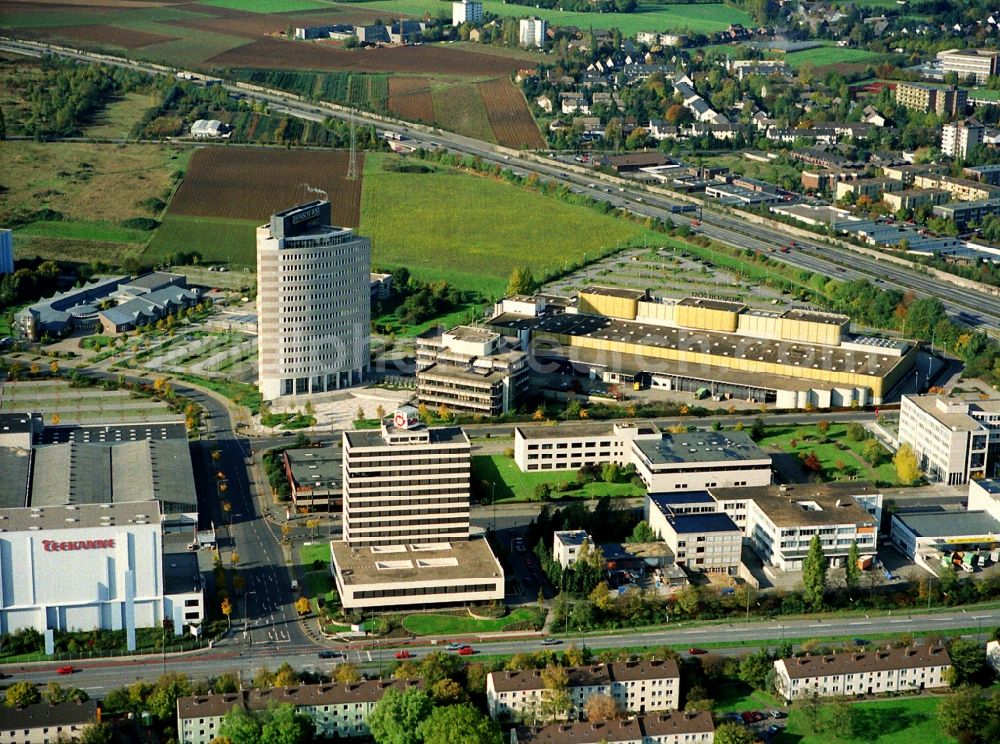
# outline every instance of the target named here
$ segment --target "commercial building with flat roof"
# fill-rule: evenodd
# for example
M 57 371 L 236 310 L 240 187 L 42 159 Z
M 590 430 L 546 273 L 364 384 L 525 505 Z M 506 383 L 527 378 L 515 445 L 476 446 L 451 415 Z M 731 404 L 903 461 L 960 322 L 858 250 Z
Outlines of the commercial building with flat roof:
M 381 429 L 343 432 L 343 540 L 331 542 L 331 568 L 345 609 L 464 603 L 502 599 L 504 595 L 504 572 L 485 539 L 472 537 L 469 524 L 471 447 L 468 437 L 460 427 L 429 428 L 420 422 L 416 408 L 404 406 L 382 422 Z
M 997 74 L 997 61 L 1000 52 L 994 50 L 972 49 L 952 49 L 937 52 L 937 60 L 945 73 L 955 72 L 960 80 L 974 79 L 977 84 L 985 84 L 990 76 Z
M 957 550 L 965 551 L 990 550 L 1000 546 L 1000 522 L 986 511 L 969 511 L 894 514 L 891 523 L 891 538 L 893 543 L 903 554 L 912 559 L 927 550 L 951 552 Z
M 714 740 L 714 725 L 711 713 L 705 711 L 696 713 L 671 711 L 653 715 L 639 716 L 633 719 L 590 722 L 555 723 L 539 727 L 518 726 L 511 731 L 510 744 L 711 744 Z
M 417 369 L 418 401 L 430 407 L 444 406 L 452 411 L 494 416 L 513 411 L 526 392 L 529 372 L 527 356 L 516 348 L 516 341 L 484 328 L 459 326 L 443 333 L 431 331 L 417 339 Z
M 674 515 L 668 512 L 653 510 L 650 515 L 650 526 L 675 554 L 676 562 L 687 570 L 711 573 L 723 573 L 734 575 L 738 572 L 741 561 L 742 545 L 742 530 L 727 514 L 719 513 Z
M 644 295 L 615 296 L 589 288 L 579 293 L 576 311 L 539 302 L 533 310 L 521 302 L 516 308 L 505 299 L 497 304 L 489 324 L 497 333 L 517 335 L 528 355 L 540 361 L 567 361 L 608 382 L 662 381 L 668 389 L 696 389 L 702 387 L 719 396 L 741 397 L 791 408 L 880 403 L 913 365 L 917 346 L 908 343 L 850 335 L 848 317 L 836 314 L 790 310 L 782 312 L 751 310 L 741 303 L 689 297 L 679 301 L 645 299 Z
M 265 400 L 339 390 L 360 383 L 369 371 L 371 243 L 367 238 L 357 236 L 348 228 L 332 226 L 329 201 L 314 201 L 273 214 L 269 223 L 257 228 L 258 385 Z
M 587 699 L 598 694 L 612 697 L 623 711 L 639 714 L 655 711 L 677 710 L 679 703 L 679 669 L 674 659 L 619 662 L 567 668 L 569 680 L 567 688 L 571 698 L 572 707 L 569 713 L 571 717 L 584 709 Z M 505 671 L 490 672 L 487 677 L 486 695 L 489 714 L 495 721 L 530 720 L 537 718 L 546 692 L 540 670 Z
M 593 542 L 588 533 L 582 530 L 569 530 L 567 531 L 554 531 L 553 536 L 553 559 L 564 569 L 575 563 L 579 556 L 582 546 L 586 543 L 593 547 Z
M 887 693 L 918 692 L 923 690 L 947 687 L 946 672 L 951 666 L 950 656 L 943 646 L 914 645 L 901 648 L 864 650 L 835 654 L 797 657 L 774 661 L 777 692 L 789 701 L 816 695 L 823 697 L 846 697 Z
M 908 443 L 916 455 L 920 466 L 930 480 L 953 485 L 965 484 L 971 478 L 993 477 L 996 460 L 996 454 L 1000 446 L 1000 399 L 984 400 L 967 400 L 936 395 L 904 395 L 901 400 L 898 433 L 897 437 L 900 444 Z
M 290 487 L 292 501 L 296 508 L 308 512 L 329 513 L 342 510 L 342 492 L 343 460 L 341 447 L 335 444 L 326 446 L 287 450 L 281 454 L 283 468 Z
M 959 202 L 938 205 L 933 208 L 933 214 L 937 217 L 941 217 L 953 221 L 959 230 L 963 231 L 972 223 L 981 221 L 988 216 L 1000 214 L 1000 198 L 986 200 Z

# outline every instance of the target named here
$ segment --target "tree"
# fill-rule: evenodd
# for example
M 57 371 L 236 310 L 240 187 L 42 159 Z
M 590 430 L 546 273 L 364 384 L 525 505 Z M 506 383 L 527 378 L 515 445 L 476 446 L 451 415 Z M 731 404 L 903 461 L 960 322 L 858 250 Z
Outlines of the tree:
M 818 733 L 822 708 L 821 702 L 817 693 L 813 692 L 812 694 L 799 699 L 794 704 L 794 708 L 800 712 L 802 718 L 812 733 Z
M 608 695 L 600 694 L 594 694 L 587 699 L 584 705 L 584 709 L 587 720 L 593 722 L 617 720 L 622 717 L 622 713 L 615 699 Z
M 984 697 L 981 689 L 974 687 L 964 686 L 956 689 L 952 695 L 944 697 L 939 704 L 936 716 L 942 731 L 953 737 L 957 737 L 964 732 L 975 732 L 980 730 L 984 723 L 985 716 Z
M 228 598 L 224 598 L 221 603 L 220 607 L 222 614 L 226 617 L 227 621 L 227 627 L 231 626 L 230 625 L 230 616 L 232 612 L 232 604 Z
M 841 739 L 849 739 L 854 738 L 856 726 L 856 708 L 844 700 L 835 700 L 826 707 L 822 723 L 823 730 Z
M 851 543 L 847 557 L 845 582 L 848 589 L 854 589 L 859 585 L 861 577 L 861 570 L 859 566 L 860 554 L 856 540 Z
M 638 543 L 655 542 L 660 539 L 649 525 L 649 522 L 643 519 L 635 527 L 632 532 L 625 541 L 629 543 Z
M 543 685 L 542 700 L 540 711 L 542 717 L 548 720 L 553 720 L 561 718 L 567 714 L 572 708 L 572 698 L 568 690 L 569 679 L 567 670 L 563 667 L 550 665 L 541 671 L 541 680 Z
M 435 708 L 425 720 L 418 726 L 418 734 L 424 744 L 451 744 L 458 740 L 466 744 L 502 744 L 503 737 L 497 724 L 469 703 L 458 704 Z
M 506 293 L 508 296 L 513 295 L 528 295 L 533 293 L 537 289 L 537 284 L 529 268 L 527 267 L 515 267 L 511 273 Z
M 757 416 L 754 420 L 751 429 L 750 435 L 753 440 L 756 441 L 760 440 L 765 434 L 765 424 L 762 416 Z
M 830 422 L 824 419 L 817 422 L 817 430 L 821 435 L 825 436 L 828 434 L 830 427 Z
M 756 690 L 766 690 L 768 686 L 769 675 L 773 672 L 773 658 L 765 649 L 745 656 L 740 662 L 738 673 L 739 679 Z
M 88 726 L 82 730 L 79 740 L 79 744 L 111 744 L 114 738 L 113 730 L 107 722 L 102 721 Z
M 448 677 L 437 680 L 431 687 L 431 695 L 436 705 L 451 705 L 465 701 L 467 697 L 464 690 L 460 684 L 454 680 Z
M 823 606 L 825 592 L 827 584 L 827 560 L 823 552 L 822 544 L 818 534 L 813 534 L 808 553 L 803 562 L 804 601 L 814 611 L 819 611 Z
M 301 617 L 309 614 L 311 610 L 310 600 L 306 597 L 302 596 L 295 601 L 294 606 L 297 612 Z
M 289 704 L 282 704 L 269 711 L 268 718 L 261 728 L 261 742 L 268 744 L 303 744 L 307 741 L 311 741 L 314 728 L 311 717 Z
M 421 737 L 418 731 L 420 726 L 431 714 L 433 706 L 429 696 L 418 687 L 411 687 L 403 691 L 393 689 L 387 690 L 368 717 L 367 723 L 371 734 L 378 744 L 420 744 Z
M 42 696 L 36 685 L 32 682 L 24 681 L 20 681 L 11 684 L 6 691 L 4 702 L 7 707 L 15 707 L 19 708 L 34 704 L 41 702 Z
M 960 639 L 953 642 L 949 650 L 952 665 L 947 674 L 949 683 L 953 686 L 959 686 L 969 684 L 979 684 L 986 681 L 989 675 L 984 649 L 976 641 Z
M 278 669 L 275 674 L 273 686 L 278 687 L 289 687 L 296 686 L 300 681 L 298 675 L 288 662 L 284 662 Z
M 753 734 L 746 728 L 738 724 L 729 722 L 718 725 L 715 730 L 714 740 L 715 744 L 752 744 L 756 740 Z
M 881 463 L 885 453 L 885 450 L 876 438 L 872 437 L 865 440 L 862 449 L 862 456 L 864 460 L 874 467 L 878 466 Z
M 910 444 L 904 442 L 899 448 L 893 458 L 893 463 L 895 467 L 897 478 L 901 485 L 910 485 L 917 481 L 920 476 L 920 471 L 917 457 Z
M 242 707 L 232 707 L 222 718 L 218 731 L 218 737 L 227 741 L 231 744 L 258 744 L 261 740 L 261 729 L 260 722 L 250 713 Z
M 344 662 L 337 665 L 333 668 L 331 676 L 338 684 L 351 684 L 360 681 L 361 677 L 360 672 L 354 664 Z
M 847 437 L 853 441 L 864 441 L 867 437 L 867 432 L 863 425 L 856 422 L 851 422 L 847 428 Z

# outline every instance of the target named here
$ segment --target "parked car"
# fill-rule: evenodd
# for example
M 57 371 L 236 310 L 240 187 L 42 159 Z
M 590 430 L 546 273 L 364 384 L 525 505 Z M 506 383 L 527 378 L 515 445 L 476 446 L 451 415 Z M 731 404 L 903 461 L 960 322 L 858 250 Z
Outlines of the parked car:
M 753 722 L 753 716 L 751 712 L 747 711 L 741 714 L 741 717 L 744 723 L 748 725 Z
M 767 733 L 772 736 L 780 732 L 782 727 L 776 725 L 772 725 L 767 728 Z
M 752 711 L 752 715 L 754 722 L 759 722 L 765 720 L 765 713 L 758 711 Z
M 785 712 L 778 710 L 772 710 L 770 713 L 771 718 L 776 719 L 780 719 L 785 717 Z
M 402 650 L 395 653 L 395 659 L 408 659 L 413 657 L 412 653 L 406 650 Z
M 470 645 L 466 645 L 461 647 L 458 651 L 458 655 L 472 655 L 475 653 L 473 647 L 469 646 Z
M 550 637 L 542 640 L 542 646 L 550 646 L 559 645 L 563 642 L 559 639 Z
M 63 666 L 57 668 L 57 674 L 62 675 L 71 675 L 76 671 L 72 665 L 67 665 Z
M 703 649 L 697 648 L 690 648 L 687 652 L 691 655 L 702 655 L 707 653 L 707 651 Z

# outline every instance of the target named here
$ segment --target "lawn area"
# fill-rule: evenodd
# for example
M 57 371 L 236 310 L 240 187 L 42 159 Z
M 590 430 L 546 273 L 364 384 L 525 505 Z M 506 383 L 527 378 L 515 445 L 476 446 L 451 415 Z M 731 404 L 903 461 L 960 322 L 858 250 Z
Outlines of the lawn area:
M 255 231 L 258 221 L 174 215 L 167 213 L 143 255 L 144 260 L 154 263 L 180 251 L 196 251 L 201 254 L 203 263 L 222 264 L 233 270 L 246 269 L 256 271 L 256 252 Z
M 752 19 L 746 12 L 721 4 L 672 4 L 640 0 L 637 10 L 631 13 L 594 13 L 566 12 L 525 5 L 506 4 L 498 0 L 483 0 L 483 11 L 501 17 L 520 17 L 538 16 L 555 25 L 600 29 L 619 28 L 624 36 L 632 36 L 640 31 L 653 30 L 664 32 L 690 31 L 696 33 L 710 33 L 722 30 L 735 23 L 752 26 Z M 423 16 L 426 11 L 433 16 L 450 14 L 450 5 L 439 0 L 377 0 L 373 2 L 352 2 L 352 6 L 387 13 L 404 13 L 414 16 Z
M 383 164 L 399 157 L 386 154 L 366 155 L 359 233 L 372 239 L 374 264 L 383 269 L 405 264 L 419 278 L 443 279 L 464 290 L 476 290 L 490 298 L 501 292 L 515 266 L 529 266 L 536 276 L 615 246 L 640 241 L 644 235 L 660 242 L 663 237 L 636 225 L 490 178 L 462 173 L 455 169 L 436 166 L 433 173 L 403 173 L 384 170 Z
M 713 713 L 719 713 L 740 712 L 748 710 L 766 710 L 781 706 L 782 702 L 775 696 L 765 692 L 755 690 L 742 682 L 732 681 L 727 681 L 712 686 L 710 694 L 715 703 L 713 707 Z
M 801 426 L 771 426 L 766 428 L 765 436 L 756 442 L 763 448 L 797 455 L 813 452 L 821 462 L 823 480 L 828 481 L 849 479 L 853 474 L 866 481 L 872 478 L 871 472 L 861 455 L 864 443 L 852 440 L 846 436 L 847 426 L 843 424 L 832 424 L 825 437 L 820 434 L 815 425 Z M 887 460 L 874 469 L 875 477 L 878 481 L 895 485 L 897 481 L 894 466 Z M 844 464 L 843 468 L 836 467 L 838 462 Z
M 254 416 L 260 412 L 262 397 L 256 386 L 245 383 L 218 379 L 207 379 L 188 374 L 181 374 L 176 376 L 182 380 L 213 391 L 227 398 L 240 405 L 246 406 Z
M 157 104 L 157 100 L 152 96 L 136 92 L 124 94 L 121 98 L 105 106 L 103 110 L 98 113 L 94 121 L 83 130 L 83 136 L 93 138 L 111 138 L 116 139 L 127 137 L 141 118 L 145 111 Z
M 407 326 L 401 324 L 394 313 L 387 313 L 373 319 L 373 324 L 381 328 L 387 327 L 398 337 L 416 337 L 431 328 L 441 326 L 448 328 L 465 323 L 469 313 L 477 313 L 484 307 L 478 303 L 465 303 L 458 309 L 450 313 L 430 319 L 415 325 Z M 488 292 L 485 296 L 491 296 L 497 292 L 502 291 L 503 287 L 499 286 L 495 289 Z M 427 281 L 440 280 L 440 276 L 431 276 L 432 272 L 428 272 Z
M 434 614 L 415 614 L 407 616 L 402 622 L 403 628 L 416 635 L 443 635 L 497 632 L 513 624 L 529 622 L 537 618 L 537 612 L 527 608 L 518 608 L 501 618 L 480 620 L 469 616 Z
M 15 229 L 15 238 L 38 237 L 121 243 L 144 243 L 152 234 L 151 232 L 123 227 L 110 222 L 82 221 L 40 221 Z
M 326 542 L 322 542 L 303 545 L 300 549 L 299 555 L 301 564 L 307 567 L 313 566 L 315 561 L 319 560 L 325 565 L 329 565 L 331 558 L 330 545 Z
M 286 13 L 296 11 L 319 10 L 327 10 L 331 9 L 330 3 L 313 0 L 203 0 L 203 4 L 211 6 L 255 13 Z
M 791 163 L 774 161 L 764 162 L 748 159 L 739 154 L 706 157 L 704 160 L 706 165 L 717 165 L 727 167 L 733 171 L 742 175 L 767 181 L 771 183 L 777 183 L 783 178 L 792 179 L 798 184 L 802 172 Z
M 482 481 L 494 484 L 496 498 L 498 502 L 507 501 L 535 501 L 534 488 L 541 483 L 556 484 L 566 482 L 576 482 L 576 471 L 522 473 L 512 459 L 502 455 L 477 455 L 472 457 L 472 477 L 474 481 Z M 644 490 L 629 483 L 615 483 L 594 482 L 585 484 L 581 488 L 565 492 L 562 496 L 566 498 L 598 498 L 602 496 L 619 497 L 641 496 Z M 554 493 L 552 498 L 557 498 L 561 494 Z
M 837 64 L 850 63 L 861 63 L 878 60 L 882 55 L 865 49 L 845 48 L 833 46 L 826 46 L 818 48 L 814 48 L 791 53 L 784 55 L 783 59 L 794 68 L 798 69 L 807 63 L 815 67 Z
M 950 744 L 955 741 L 942 733 L 935 717 L 940 698 L 927 696 L 858 703 L 854 704 L 857 726 L 856 736 L 846 739 L 824 733 L 818 734 L 812 733 L 799 711 L 793 710 L 789 715 L 787 728 L 774 740 L 775 744 Z

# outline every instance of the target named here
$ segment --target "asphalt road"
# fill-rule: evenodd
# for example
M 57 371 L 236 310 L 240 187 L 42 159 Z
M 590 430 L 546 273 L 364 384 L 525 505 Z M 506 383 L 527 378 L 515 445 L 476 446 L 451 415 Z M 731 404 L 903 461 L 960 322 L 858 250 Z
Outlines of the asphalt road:
M 985 610 L 980 612 L 955 611 L 930 615 L 895 615 L 838 619 L 778 620 L 710 625 L 672 629 L 668 626 L 652 632 L 615 635 L 594 635 L 572 641 L 594 649 L 632 648 L 638 646 L 654 647 L 669 644 L 692 648 L 711 643 L 733 644 L 722 648 L 712 648 L 715 653 L 741 653 L 741 641 L 767 640 L 777 644 L 783 641 L 830 637 L 853 637 L 866 638 L 866 634 L 940 631 L 945 634 L 954 629 L 981 628 L 984 635 L 1000 623 L 1000 610 Z M 328 671 L 337 661 L 319 660 L 315 649 L 291 643 L 281 647 L 272 647 L 265 652 L 249 653 L 237 644 L 217 648 L 213 652 L 163 659 L 155 657 L 137 661 L 76 662 L 73 677 L 60 678 L 60 682 L 82 688 L 97 696 L 140 679 L 149 679 L 163 669 L 185 673 L 194 678 L 206 678 L 236 670 L 247 680 L 261 667 L 275 668 L 286 661 L 297 669 L 318 672 Z M 346 651 L 346 659 L 373 673 L 393 663 L 396 651 L 406 648 L 416 659 L 436 650 L 443 650 L 443 641 L 436 646 L 424 643 L 387 642 L 376 647 Z M 457 639 L 472 644 L 478 654 L 505 655 L 542 648 L 539 637 L 520 637 L 486 643 L 474 635 Z M 12 681 L 27 680 L 43 684 L 53 679 L 56 663 L 23 668 L 8 664 L 2 671 L 12 675 Z

